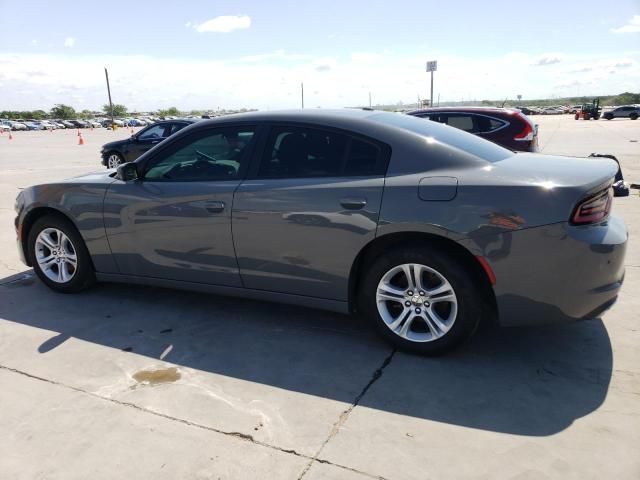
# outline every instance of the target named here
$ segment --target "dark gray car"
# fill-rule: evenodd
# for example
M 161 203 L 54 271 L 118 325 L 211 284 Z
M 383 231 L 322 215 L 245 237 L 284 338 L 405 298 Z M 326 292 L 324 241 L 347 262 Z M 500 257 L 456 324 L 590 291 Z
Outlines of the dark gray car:
M 188 127 L 116 171 L 103 172 L 24 189 L 16 200 L 18 245 L 24 260 L 50 288 L 62 292 L 78 292 L 98 280 L 158 285 L 298 304 L 363 315 L 391 342 L 402 349 L 427 354 L 443 353 L 469 337 L 481 321 L 496 321 L 507 326 L 595 317 L 614 302 L 623 279 L 627 231 L 621 220 L 611 214 L 611 185 L 618 166 L 608 159 L 578 159 L 513 152 L 452 127 L 399 114 L 354 110 L 241 114 L 202 121 Z

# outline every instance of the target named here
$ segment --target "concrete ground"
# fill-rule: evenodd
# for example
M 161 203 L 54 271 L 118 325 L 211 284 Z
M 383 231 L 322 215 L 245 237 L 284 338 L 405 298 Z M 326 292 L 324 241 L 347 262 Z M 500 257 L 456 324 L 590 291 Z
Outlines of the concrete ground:
M 85 145 L 78 147 L 76 131 L 14 133 L 14 140 L 0 135 L 0 413 L 0 471 L 6 479 L 110 479 L 114 478 L 195 479 L 384 479 L 511 478 L 640 479 L 640 348 L 640 199 L 636 190 L 631 197 L 616 199 L 614 210 L 625 218 L 630 231 L 626 281 L 618 303 L 600 319 L 568 325 L 482 331 L 470 344 L 445 358 L 427 359 L 393 352 L 358 320 L 316 310 L 184 292 L 125 285 L 100 285 L 81 295 L 59 295 L 48 290 L 19 262 L 14 244 L 13 201 L 20 187 L 100 169 L 98 153 L 103 142 L 128 135 L 128 131 L 84 130 Z M 640 182 L 640 123 L 627 120 L 576 122 L 570 116 L 538 117 L 542 152 L 583 156 L 593 152 L 612 153 L 620 158 L 627 181 Z

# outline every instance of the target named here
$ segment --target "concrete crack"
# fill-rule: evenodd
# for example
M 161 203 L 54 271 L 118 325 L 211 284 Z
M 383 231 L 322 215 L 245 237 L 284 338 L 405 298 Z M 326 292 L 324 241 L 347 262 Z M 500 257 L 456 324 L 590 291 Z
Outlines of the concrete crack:
M 351 405 L 341 413 L 338 419 L 334 424 L 329 434 L 316 453 L 310 460 L 298 478 L 300 480 L 305 476 L 313 464 L 315 462 L 332 464 L 330 461 L 318 458 L 330 440 L 336 436 L 340 429 L 344 424 L 353 410 L 360 402 L 370 388 L 382 375 L 384 370 L 391 362 L 396 350 L 394 349 L 384 360 L 379 368 L 374 371 L 372 377 L 359 394 L 355 398 Z M 386 480 L 380 476 L 374 476 L 346 467 L 348 469 L 375 479 Z
M 2 365 L 0 365 L 0 369 L 60 387 L 64 388 L 108 402 L 115 404 L 186 425 L 192 427 L 231 437 L 273 450 L 292 455 L 309 460 L 309 466 L 315 461 L 331 465 L 338 468 L 363 475 L 375 479 L 382 479 L 382 477 L 372 475 L 347 466 L 324 460 L 320 460 L 292 449 L 282 448 L 256 439 L 251 435 L 246 434 L 239 432 L 225 431 L 212 427 L 176 417 L 142 407 L 130 402 L 121 401 L 116 399 L 104 397 L 89 391 L 32 374 L 13 368 Z M 374 377 L 357 398 L 358 401 L 374 381 L 382 374 L 380 372 L 377 376 L 374 372 Z M 386 366 L 395 350 L 383 365 Z M 318 453 L 323 449 L 321 448 Z

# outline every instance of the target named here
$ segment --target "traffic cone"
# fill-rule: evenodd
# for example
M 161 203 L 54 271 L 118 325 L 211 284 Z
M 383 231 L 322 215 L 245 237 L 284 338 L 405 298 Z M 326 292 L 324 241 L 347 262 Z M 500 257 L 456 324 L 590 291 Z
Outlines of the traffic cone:
M 79 138 L 78 145 L 84 145 L 84 140 L 82 136 L 83 135 L 79 133 Z
M 136 133 L 134 131 L 134 129 L 135 128 L 131 127 L 131 134 L 132 134 Z
M 11 131 L 9 131 L 9 135 L 8 139 L 11 140 L 13 140 L 13 136 Z

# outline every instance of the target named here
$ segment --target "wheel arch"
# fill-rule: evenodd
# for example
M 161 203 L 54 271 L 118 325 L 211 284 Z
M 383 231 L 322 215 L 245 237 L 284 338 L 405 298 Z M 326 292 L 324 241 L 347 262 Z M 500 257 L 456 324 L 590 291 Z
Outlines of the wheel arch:
M 48 215 L 57 216 L 69 222 L 75 229 L 81 238 L 83 238 L 76 224 L 71 216 L 60 210 L 49 206 L 40 206 L 32 209 L 25 214 L 21 224 L 20 239 L 26 262 L 28 266 L 33 267 L 28 254 L 28 240 L 30 231 L 36 221 Z
M 364 246 L 355 258 L 350 271 L 349 280 L 349 308 L 351 312 L 355 312 L 357 308 L 357 300 L 358 290 L 366 265 L 371 262 L 380 254 L 387 250 L 410 245 L 434 249 L 442 249 L 454 254 L 468 267 L 470 272 L 478 281 L 487 300 L 487 309 L 485 317 L 497 323 L 497 306 L 495 294 L 492 286 L 492 282 L 480 261 L 465 247 L 453 240 L 436 234 L 421 232 L 399 232 L 390 233 L 377 237 Z

